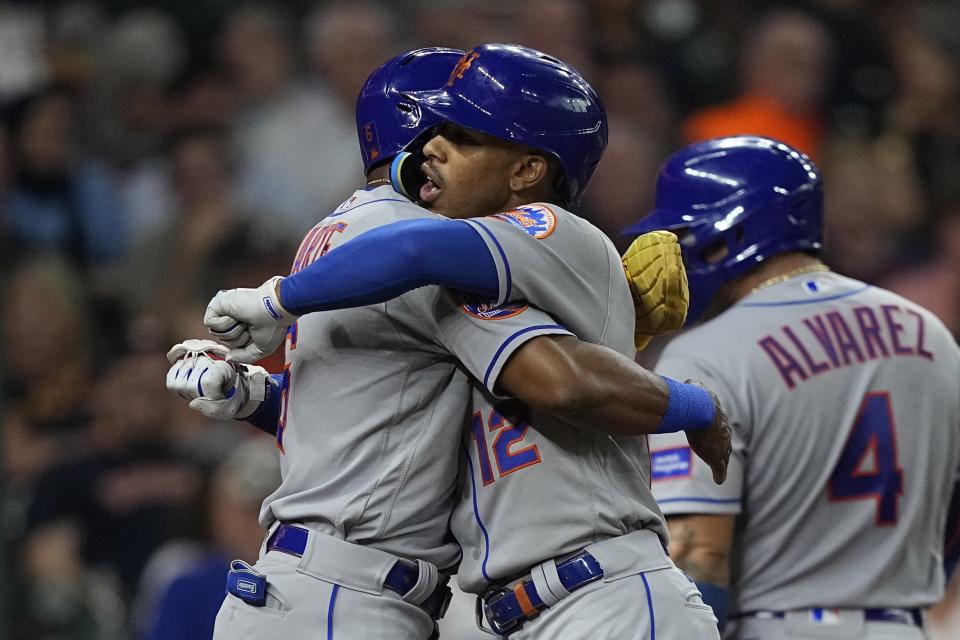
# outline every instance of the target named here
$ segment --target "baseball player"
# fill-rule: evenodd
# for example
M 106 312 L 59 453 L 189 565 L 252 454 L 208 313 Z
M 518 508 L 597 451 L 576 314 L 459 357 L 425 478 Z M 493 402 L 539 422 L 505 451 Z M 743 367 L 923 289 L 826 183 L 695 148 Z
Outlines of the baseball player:
M 496 214 L 482 219 L 417 221 L 384 226 L 339 247 L 298 275 L 269 281 L 258 289 L 223 291 L 208 306 L 207 325 L 219 332 L 235 329 L 234 356 L 257 356 L 272 349 L 277 334 L 300 314 L 351 304 L 371 291 L 395 293 L 435 282 L 478 293 L 494 301 L 488 304 L 465 303 L 465 311 L 494 324 L 526 307 L 518 298 L 552 311 L 565 327 L 584 340 L 608 346 L 628 358 L 634 354 L 634 307 L 619 257 L 601 232 L 561 206 L 578 201 L 607 142 L 605 116 L 597 95 L 573 69 L 549 56 L 517 46 L 483 45 L 465 54 L 442 89 L 414 96 L 420 109 L 446 122 L 423 147 L 427 180 L 418 194 L 433 210 L 449 216 Z M 552 380 L 517 364 L 529 350 L 562 342 L 541 339 L 518 351 L 500 372 L 493 365 L 476 378 L 472 416 L 464 435 L 464 471 L 451 528 L 464 551 L 458 575 L 462 588 L 483 595 L 483 610 L 494 633 L 520 638 L 717 638 L 716 620 L 696 589 L 665 554 L 666 526 L 648 487 L 649 459 L 644 429 L 615 427 L 613 410 L 591 425 L 598 435 L 581 428 L 591 405 L 580 398 L 565 402 L 564 420 L 540 410 L 532 399 Z M 669 380 L 672 411 L 689 412 L 690 422 L 706 427 L 718 419 L 710 402 L 686 394 Z M 349 271 L 372 261 L 379 267 L 358 277 Z M 524 405 L 506 400 L 506 395 L 527 401 Z
M 816 256 L 822 245 L 822 194 L 820 172 L 804 154 L 773 139 L 743 136 L 717 139 L 688 146 L 669 158 L 659 174 L 655 210 L 625 232 L 632 234 L 665 227 L 679 234 L 690 283 L 690 321 L 705 320 L 667 345 L 655 370 L 665 375 L 697 377 L 719 393 L 734 426 L 734 453 L 727 482 L 717 487 L 683 441 L 667 436 L 652 437 L 653 491 L 668 519 L 673 560 L 700 582 L 701 589 L 721 615 L 729 599 L 728 638 L 923 638 L 920 610 L 942 598 L 944 528 L 952 484 L 960 459 L 960 350 L 944 326 L 928 311 L 892 293 L 834 273 Z

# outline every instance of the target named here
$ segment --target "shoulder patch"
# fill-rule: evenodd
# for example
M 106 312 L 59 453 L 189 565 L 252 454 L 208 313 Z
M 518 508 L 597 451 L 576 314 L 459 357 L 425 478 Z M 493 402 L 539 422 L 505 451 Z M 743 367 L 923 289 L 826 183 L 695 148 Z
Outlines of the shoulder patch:
M 537 239 L 544 239 L 553 233 L 557 224 L 557 216 L 548 206 L 540 204 L 529 204 L 490 216 L 510 223 Z
M 673 448 L 651 451 L 651 481 L 665 480 L 690 477 L 692 469 L 691 460 L 691 450 L 689 446 L 682 446 Z
M 499 320 L 513 317 L 521 313 L 528 308 L 528 304 L 520 302 L 508 303 L 499 306 L 495 306 L 488 301 L 476 297 L 464 295 L 462 297 L 463 303 L 461 308 L 469 315 L 484 320 Z

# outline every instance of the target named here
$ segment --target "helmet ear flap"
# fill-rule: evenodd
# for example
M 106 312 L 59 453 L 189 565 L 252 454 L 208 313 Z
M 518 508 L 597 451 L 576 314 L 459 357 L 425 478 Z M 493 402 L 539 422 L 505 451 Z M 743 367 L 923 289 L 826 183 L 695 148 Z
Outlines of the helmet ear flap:
M 355 112 L 358 136 L 365 173 L 389 160 L 406 147 L 421 129 L 429 125 L 428 118 L 413 95 L 419 92 L 432 91 L 448 77 L 450 69 L 463 54 L 461 50 L 431 47 L 406 52 L 395 57 L 383 64 L 368 77 L 358 97 Z

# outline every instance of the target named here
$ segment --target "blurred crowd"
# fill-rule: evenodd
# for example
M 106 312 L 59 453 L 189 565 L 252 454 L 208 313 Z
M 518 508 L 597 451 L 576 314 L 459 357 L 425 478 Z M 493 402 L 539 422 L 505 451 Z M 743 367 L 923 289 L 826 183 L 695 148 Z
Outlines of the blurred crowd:
M 300 236 L 362 183 L 353 116 L 354 99 L 367 74 L 392 55 L 417 46 L 515 42 L 538 48 L 574 64 L 598 89 L 607 107 L 612 137 L 581 211 L 619 243 L 618 231 L 651 208 L 657 167 L 671 151 L 687 141 L 735 133 L 769 134 L 801 148 L 816 160 L 826 177 L 827 259 L 838 271 L 892 289 L 929 307 L 960 337 L 960 5 L 953 1 L 821 0 L 776 4 L 759 0 L 383 0 L 241 2 L 0 0 L 0 283 L 6 302 L 0 308 L 2 479 L 0 522 L 6 568 L 1 594 L 14 639 L 50 640 L 196 637 L 177 624 L 200 619 L 208 583 L 220 588 L 229 557 L 255 558 L 262 534 L 256 522 L 257 508 L 280 477 L 271 441 L 238 424 L 214 425 L 198 417 L 164 389 L 165 351 L 182 338 L 206 335 L 201 322 L 205 303 L 220 288 L 257 285 L 271 275 L 286 273 Z

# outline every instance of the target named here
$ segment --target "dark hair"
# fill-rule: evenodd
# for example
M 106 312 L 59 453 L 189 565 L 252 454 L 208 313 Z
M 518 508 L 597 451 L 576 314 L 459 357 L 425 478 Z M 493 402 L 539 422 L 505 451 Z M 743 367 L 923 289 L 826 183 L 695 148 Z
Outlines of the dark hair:
M 548 154 L 543 154 L 547 161 L 548 172 L 546 178 L 550 202 L 565 208 L 569 208 L 570 204 L 570 196 L 567 178 L 564 170 L 558 159 L 552 155 Z

